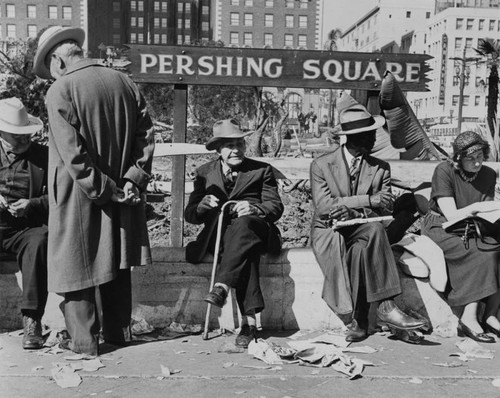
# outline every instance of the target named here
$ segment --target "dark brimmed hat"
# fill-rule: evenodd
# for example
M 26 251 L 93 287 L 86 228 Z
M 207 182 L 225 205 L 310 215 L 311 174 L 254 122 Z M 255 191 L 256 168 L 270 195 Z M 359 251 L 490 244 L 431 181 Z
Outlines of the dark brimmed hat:
M 340 135 L 348 135 L 375 130 L 384 125 L 386 119 L 382 116 L 372 116 L 365 107 L 360 104 L 347 93 L 343 93 L 341 98 L 338 100 L 337 105 L 339 112 L 340 125 L 342 130 L 337 133 Z
M 51 79 L 52 77 L 50 72 L 45 63 L 45 58 L 56 45 L 67 40 L 73 40 L 81 47 L 85 39 L 85 31 L 80 28 L 71 27 L 53 26 L 43 32 L 39 39 L 37 51 L 34 59 L 33 70 L 36 75 L 44 79 Z
M 472 131 L 465 131 L 457 136 L 454 141 L 452 145 L 453 149 L 453 160 L 457 161 L 461 158 L 469 155 L 479 150 L 483 150 L 489 148 L 489 144 L 477 133 Z
M 239 124 L 236 120 L 232 119 L 228 119 L 215 122 L 213 128 L 213 136 L 205 145 L 207 150 L 216 150 L 219 142 L 225 139 L 236 139 L 243 138 L 253 133 L 253 131 L 247 132 L 243 132 L 240 128 Z

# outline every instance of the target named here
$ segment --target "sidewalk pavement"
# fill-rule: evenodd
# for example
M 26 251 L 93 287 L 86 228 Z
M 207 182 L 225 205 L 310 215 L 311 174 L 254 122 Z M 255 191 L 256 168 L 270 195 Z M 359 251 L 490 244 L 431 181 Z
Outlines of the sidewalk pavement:
M 220 347 L 234 342 L 234 335 L 223 335 L 204 341 L 200 335 L 191 335 L 170 340 L 137 341 L 125 348 L 102 344 L 100 362 L 105 367 L 92 371 L 77 370 L 83 362 L 67 360 L 74 354 L 68 351 L 52 354 L 46 350 L 30 351 L 21 349 L 22 331 L 0 334 L 0 397 L 11 398 L 37 397 L 149 397 L 240 397 L 244 398 L 327 397 L 500 397 L 500 387 L 495 386 L 500 380 L 500 341 L 494 344 L 481 344 L 482 349 L 493 350 L 493 359 L 484 359 L 449 355 L 462 352 L 456 345 L 462 338 L 445 338 L 428 334 L 420 345 L 414 345 L 390 338 L 388 333 L 377 334 L 362 342 L 353 344 L 349 347 L 371 347 L 377 351 L 369 354 L 345 353 L 350 356 L 372 362 L 374 366 L 365 366 L 361 377 L 352 380 L 330 367 L 320 368 L 296 364 L 268 365 L 246 353 L 233 353 L 217 352 Z M 80 364 L 75 372 L 82 380 L 78 387 L 62 388 L 52 378 L 53 369 L 71 363 Z M 287 348 L 288 342 L 307 339 L 321 334 L 325 331 L 311 333 L 266 331 L 259 334 L 267 341 Z

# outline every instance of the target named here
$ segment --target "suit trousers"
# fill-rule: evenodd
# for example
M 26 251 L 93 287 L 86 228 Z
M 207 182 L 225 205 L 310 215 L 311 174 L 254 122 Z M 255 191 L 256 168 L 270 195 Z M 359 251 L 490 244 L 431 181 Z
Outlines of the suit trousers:
M 16 255 L 18 264 L 22 274 L 22 279 L 23 289 L 21 307 L 22 312 L 30 315 L 34 313 L 41 318 L 43 315 L 48 296 L 47 285 L 47 241 L 48 231 L 46 226 L 39 227 L 27 228 L 20 231 L 13 231 L 7 230 L 3 235 L 2 245 L 3 249 Z
M 118 345 L 123 345 L 131 340 L 130 322 L 132 309 L 131 286 L 131 276 L 130 269 L 119 270 L 117 277 L 114 280 L 96 287 L 64 293 L 64 311 L 66 327 L 71 337 L 70 347 L 72 351 L 92 355 L 98 355 L 99 332 L 101 331 L 105 342 Z
M 237 302 L 242 315 L 261 312 L 264 308 L 264 301 L 260 286 L 259 277 L 259 271 L 260 257 L 266 249 L 266 243 L 268 239 L 269 229 L 269 225 L 263 218 L 253 215 L 231 218 L 224 232 L 222 239 L 222 250 L 221 261 L 216 274 L 216 282 L 223 283 L 235 289 Z
M 359 294 L 361 289 L 363 289 L 362 298 L 366 292 L 366 301 L 370 303 L 379 301 L 393 297 L 401 293 L 401 289 L 399 277 L 396 264 L 384 226 L 381 223 L 375 222 L 349 227 L 341 228 L 337 231 L 343 235 L 347 250 L 345 259 L 348 267 L 354 305 L 355 310 Z

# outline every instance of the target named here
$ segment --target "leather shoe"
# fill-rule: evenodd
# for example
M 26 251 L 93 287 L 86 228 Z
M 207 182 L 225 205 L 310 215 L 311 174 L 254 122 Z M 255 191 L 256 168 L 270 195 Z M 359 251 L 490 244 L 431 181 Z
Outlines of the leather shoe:
M 226 290 L 221 286 L 215 286 L 212 290 L 203 300 L 207 302 L 218 307 L 222 308 L 225 303 L 228 294 Z
M 468 337 L 478 342 L 485 343 L 493 343 L 495 342 L 495 338 L 486 334 L 487 333 L 477 333 L 472 330 L 467 326 L 460 320 L 459 320 L 457 333 L 458 332 L 458 337 Z
M 44 341 L 42 334 L 41 319 L 39 318 L 33 318 L 27 315 L 23 315 L 23 324 L 24 328 L 23 333 L 22 347 L 25 349 L 40 349 L 43 347 Z
M 239 347 L 247 348 L 249 344 L 251 341 L 256 339 L 257 331 L 256 326 L 246 324 L 242 326 L 240 331 L 235 341 L 235 345 Z
M 367 338 L 367 331 L 360 327 L 355 319 L 352 320 L 352 321 L 347 327 L 345 340 L 348 342 L 358 342 L 363 340 Z
M 485 322 L 481 325 L 485 333 L 491 333 L 500 338 L 500 330 L 496 329 L 492 326 Z
M 396 329 L 407 330 L 416 329 L 421 327 L 425 325 L 425 322 L 416 319 L 406 314 L 402 311 L 395 305 L 393 309 L 386 313 L 383 312 L 377 309 L 377 315 L 380 321 L 385 324 Z

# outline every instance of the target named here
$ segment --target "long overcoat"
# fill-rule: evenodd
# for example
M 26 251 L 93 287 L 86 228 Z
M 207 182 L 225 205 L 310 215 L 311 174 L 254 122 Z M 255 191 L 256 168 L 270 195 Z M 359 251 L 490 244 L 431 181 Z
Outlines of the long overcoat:
M 313 218 L 311 230 L 311 239 L 313 251 L 325 277 L 322 293 L 322 297 L 332 310 L 339 315 L 352 313 L 353 309 L 353 301 L 349 276 L 349 269 L 344 259 L 347 250 L 342 235 L 331 228 L 327 220 L 330 210 L 335 206 L 344 205 L 362 212 L 367 218 L 381 215 L 370 208 L 369 196 L 382 191 L 390 191 L 390 167 L 388 163 L 370 156 L 364 156 L 360 166 L 357 190 L 355 194 L 351 192 L 351 181 L 348 167 L 343 152 L 343 147 L 339 146 L 332 152 L 318 157 L 311 163 L 310 176 L 313 204 L 315 211 Z
M 260 209 L 270 228 L 270 235 L 266 251 L 279 251 L 279 230 L 273 225 L 282 215 L 284 208 L 278 192 L 277 185 L 272 169 L 269 164 L 251 159 L 246 157 L 240 168 L 234 187 L 230 193 L 226 190 L 223 179 L 220 159 L 209 162 L 199 167 L 196 172 L 194 187 L 185 210 L 185 220 L 194 224 L 204 224 L 204 227 L 198 235 L 196 241 L 189 243 L 186 249 L 186 258 L 189 262 L 196 263 L 201 262 L 216 231 L 219 212 L 219 207 L 200 217 L 196 210 L 198 205 L 205 195 L 211 194 L 220 199 L 220 205 L 231 199 L 239 201 L 246 200 Z
M 152 138 L 152 123 L 146 109 L 146 104 L 136 85 L 123 73 L 98 65 L 87 59 L 82 59 L 68 69 L 65 75 L 57 79 L 47 93 L 47 106 L 50 126 L 49 137 L 49 165 L 48 188 L 49 198 L 48 283 L 50 291 L 61 293 L 79 290 L 105 283 L 114 279 L 119 269 L 148 264 L 151 260 L 144 205 L 131 206 L 110 201 L 113 182 L 122 187 L 128 179 L 144 190 L 150 177 L 154 142 Z

